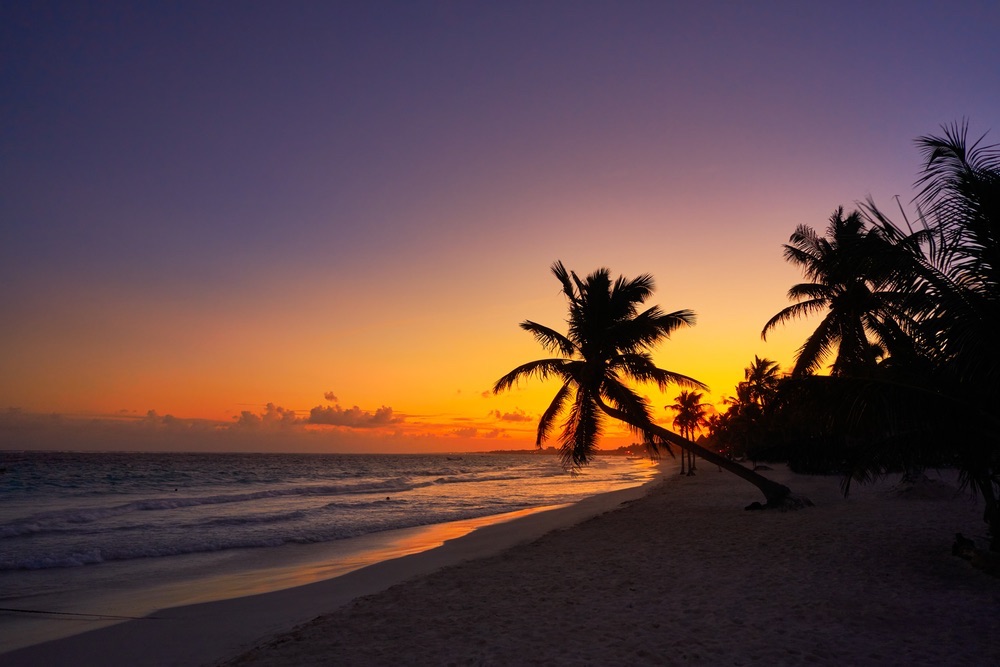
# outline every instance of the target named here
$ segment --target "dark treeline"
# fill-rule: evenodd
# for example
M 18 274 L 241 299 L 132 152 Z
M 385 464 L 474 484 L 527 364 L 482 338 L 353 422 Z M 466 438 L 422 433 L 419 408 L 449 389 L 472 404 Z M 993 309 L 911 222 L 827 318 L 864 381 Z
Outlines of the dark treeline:
M 836 209 L 822 235 L 807 225 L 798 226 L 783 249 L 786 260 L 801 268 L 805 280 L 789 289 L 790 305 L 766 322 L 761 336 L 791 319 L 812 316 L 819 324 L 797 351 L 794 367 L 785 375 L 772 360 L 755 358 L 724 412 L 711 418 L 710 441 L 717 450 L 759 461 L 786 461 L 795 471 L 845 474 L 845 493 L 853 481 L 863 482 L 894 471 L 914 476 L 927 467 L 952 466 L 960 471 L 963 483 L 986 502 L 984 519 L 990 524 L 993 550 L 1000 550 L 1000 298 L 1000 149 L 969 138 L 966 122 L 942 128 L 943 133 L 917 139 L 924 163 L 916 184 L 915 215 L 889 216 L 870 199 L 849 213 Z

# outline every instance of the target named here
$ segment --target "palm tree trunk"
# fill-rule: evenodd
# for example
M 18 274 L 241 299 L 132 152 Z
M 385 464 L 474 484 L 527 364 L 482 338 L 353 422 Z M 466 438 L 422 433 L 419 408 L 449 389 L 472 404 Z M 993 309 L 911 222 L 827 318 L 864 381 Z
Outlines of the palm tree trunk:
M 681 462 L 680 475 L 683 476 L 686 474 L 685 465 L 687 462 L 687 455 L 686 451 L 682 450 L 680 458 Z
M 812 502 L 803 497 L 795 496 L 788 487 L 768 479 L 749 469 L 716 453 L 651 422 L 643 423 L 633 419 L 627 414 L 607 405 L 598 398 L 598 406 L 608 415 L 640 430 L 652 433 L 669 443 L 678 446 L 684 452 L 691 452 L 755 485 L 766 498 L 766 507 L 794 508 L 812 506 Z
M 991 536 L 990 551 L 1000 552 L 1000 504 L 995 494 L 992 480 L 988 478 L 979 478 L 974 482 L 978 487 L 985 501 L 984 520 L 988 525 Z

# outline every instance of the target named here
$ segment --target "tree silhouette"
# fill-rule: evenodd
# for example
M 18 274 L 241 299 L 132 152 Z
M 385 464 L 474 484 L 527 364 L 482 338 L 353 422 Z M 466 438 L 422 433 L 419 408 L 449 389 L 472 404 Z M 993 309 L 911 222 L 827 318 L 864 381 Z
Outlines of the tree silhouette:
M 711 405 L 700 402 L 703 394 L 699 392 L 684 390 L 675 399 L 675 403 L 664 408 L 676 412 L 673 424 L 680 432 L 682 436 L 693 442 L 696 438 L 696 434 L 699 429 L 708 425 L 707 413 Z M 684 467 L 684 454 L 689 455 L 687 475 L 692 475 L 697 468 L 692 451 L 682 452 L 681 467 L 681 474 L 685 474 Z
M 825 236 L 819 236 L 811 227 L 799 225 L 784 248 L 785 259 L 801 267 L 809 282 L 795 284 L 787 295 L 796 302 L 780 311 L 765 324 L 761 336 L 766 340 L 767 333 L 778 325 L 799 317 L 824 313 L 822 321 L 797 352 L 793 375 L 800 376 L 817 372 L 826 357 L 837 350 L 831 374 L 838 375 L 874 367 L 887 348 L 894 346 L 900 337 L 899 319 L 906 296 L 887 288 L 892 269 L 886 259 L 896 253 L 878 229 L 868 229 L 860 213 L 856 210 L 845 217 L 841 206 L 830 218 Z
M 718 418 L 711 421 L 710 433 L 717 442 L 727 446 L 736 455 L 743 455 L 755 461 L 762 437 L 767 437 L 768 428 L 766 422 L 770 416 L 770 409 L 777 397 L 782 380 L 779 363 L 766 358 L 761 358 L 755 355 L 753 362 L 744 369 L 744 380 L 736 385 L 734 395 L 723 399 L 727 408 Z
M 765 358 L 761 358 L 755 355 L 754 360 L 744 371 L 744 384 L 746 388 L 747 399 L 755 404 L 763 410 L 776 394 L 781 379 L 779 362 Z
M 751 471 L 654 423 L 648 401 L 633 390 L 628 383 L 654 383 L 662 391 L 672 384 L 694 388 L 704 388 L 703 384 L 687 376 L 659 368 L 652 361 L 651 350 L 680 327 L 693 325 L 695 314 L 687 309 L 664 314 L 656 305 L 641 311 L 640 306 L 653 294 L 654 280 L 648 273 L 632 279 L 620 277 L 612 281 L 609 269 L 601 268 L 582 279 L 556 261 L 552 269 L 568 302 L 568 332 L 564 334 L 529 320 L 521 323 L 521 328 L 531 333 L 546 350 L 560 356 L 533 361 L 517 367 L 499 379 L 493 387 L 494 394 L 507 390 L 523 379 L 559 379 L 562 385 L 539 421 L 536 443 L 540 447 L 561 415 L 565 415 L 560 436 L 560 447 L 565 464 L 576 467 L 587 464 L 595 454 L 606 416 L 626 424 L 654 449 L 676 445 L 726 469 L 757 486 L 770 505 L 796 506 L 809 502 L 792 496 L 788 488 Z
M 992 532 L 992 549 L 1000 552 L 1000 347 L 996 344 L 1000 325 L 1000 147 L 969 139 L 967 122 L 943 127 L 943 134 L 920 137 L 916 142 L 926 161 L 917 185 L 918 231 L 906 220 L 906 229 L 892 222 L 870 200 L 867 207 L 869 222 L 904 252 L 909 264 L 894 273 L 895 288 L 909 297 L 907 306 L 913 322 L 913 355 L 893 370 L 904 379 L 878 387 L 878 401 L 910 405 L 904 419 L 890 414 L 890 427 L 932 447 L 952 453 L 964 479 L 986 501 L 985 517 Z M 877 457 L 860 465 L 860 474 L 876 474 L 882 471 Z

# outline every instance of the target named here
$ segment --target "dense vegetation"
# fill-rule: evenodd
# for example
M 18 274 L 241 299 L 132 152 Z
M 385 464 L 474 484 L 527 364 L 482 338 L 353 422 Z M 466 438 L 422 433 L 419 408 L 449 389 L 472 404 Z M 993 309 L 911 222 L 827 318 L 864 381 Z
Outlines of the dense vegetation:
M 844 474 L 846 493 L 852 480 L 865 481 L 895 471 L 913 477 L 929 466 L 954 466 L 965 484 L 985 500 L 985 520 L 990 524 L 994 550 L 1000 550 L 1000 240 L 1000 152 L 995 146 L 969 141 L 967 123 L 943 127 L 943 133 L 917 139 L 925 161 L 916 186 L 916 218 L 894 221 L 870 200 L 849 213 L 838 207 L 822 235 L 807 225 L 797 226 L 785 247 L 785 258 L 800 268 L 806 280 L 787 292 L 792 303 L 765 323 L 761 336 L 792 319 L 817 315 L 821 321 L 797 351 L 793 369 L 784 375 L 775 361 L 755 357 L 724 412 L 710 416 L 708 447 L 694 439 L 707 420 L 698 381 L 654 366 L 649 352 L 679 327 L 694 324 L 692 311 L 661 312 L 657 307 L 639 310 L 654 288 L 650 275 L 612 280 L 609 270 L 600 269 L 582 279 L 558 262 L 552 267 L 570 307 L 566 335 L 529 320 L 520 325 L 555 357 L 525 363 L 498 380 L 493 391 L 502 392 L 525 378 L 556 378 L 563 383 L 538 423 L 537 443 L 540 448 L 561 419 L 559 450 L 570 467 L 590 462 L 608 417 L 624 422 L 651 448 L 678 446 L 756 484 L 772 507 L 809 504 L 739 463 L 739 459 L 786 461 L 796 471 Z M 664 390 L 673 383 L 685 388 L 670 407 L 678 434 L 656 424 L 648 401 L 631 387 L 649 381 Z
M 871 200 L 845 216 L 842 208 L 833 213 L 823 236 L 806 226 L 797 227 L 785 248 L 785 258 L 801 268 L 806 280 L 788 290 L 792 304 L 766 322 L 761 336 L 794 317 L 817 316 L 820 322 L 798 351 L 791 373 L 782 377 L 773 361 L 755 359 L 726 411 L 712 419 L 713 446 L 736 457 L 789 462 L 794 470 L 845 473 L 845 492 L 852 480 L 864 481 L 897 470 L 913 476 L 928 466 L 951 465 L 961 471 L 963 482 L 985 500 L 985 519 L 990 525 L 994 550 L 1000 550 L 1000 322 L 1000 152 L 995 146 L 969 140 L 967 123 L 944 127 L 942 134 L 917 139 L 925 161 L 917 185 L 916 218 L 894 221 Z M 830 360 L 829 375 L 818 374 Z

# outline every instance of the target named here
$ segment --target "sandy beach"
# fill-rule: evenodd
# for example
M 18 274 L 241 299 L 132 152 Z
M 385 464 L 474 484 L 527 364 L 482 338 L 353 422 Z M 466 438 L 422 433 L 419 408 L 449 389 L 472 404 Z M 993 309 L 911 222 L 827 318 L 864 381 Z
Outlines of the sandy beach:
M 894 478 L 841 495 L 838 478 L 797 476 L 781 469 L 766 473 L 814 500 L 816 507 L 796 512 L 745 512 L 742 507 L 756 498 L 754 489 L 731 475 L 704 467 L 694 478 L 670 476 L 647 491 L 625 491 L 478 530 L 434 550 L 382 563 L 335 579 L 275 593 L 161 612 L 158 620 L 136 621 L 7 654 L 5 665 L 105 665 L 383 665 L 652 664 L 983 665 L 1000 663 L 1000 582 L 951 555 L 951 540 L 957 530 L 985 545 L 980 506 L 956 489 L 952 473 L 930 474 L 930 481 L 903 490 Z
M 770 473 L 811 496 L 818 507 L 794 513 L 743 512 L 739 506 L 753 491 L 730 475 L 709 469 L 692 478 L 672 479 L 638 502 L 502 554 L 448 568 L 358 601 L 266 643 L 230 663 L 236 665 L 545 664 L 662 664 L 983 665 L 1000 663 L 1000 580 L 988 577 L 950 554 L 950 537 L 957 529 L 978 536 L 984 533 L 977 507 L 942 480 L 905 492 L 892 491 L 891 482 L 856 490 L 847 501 L 839 495 L 837 479 L 800 477 L 777 471 Z

